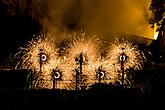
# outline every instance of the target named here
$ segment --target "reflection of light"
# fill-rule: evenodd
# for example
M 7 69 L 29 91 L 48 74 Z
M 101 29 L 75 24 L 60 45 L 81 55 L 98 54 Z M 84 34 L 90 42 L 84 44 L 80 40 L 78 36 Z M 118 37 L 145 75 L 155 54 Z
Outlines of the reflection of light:
M 154 39 L 156 40 L 158 36 L 159 32 L 158 30 L 157 32 L 157 26 L 155 22 L 154 27 Z

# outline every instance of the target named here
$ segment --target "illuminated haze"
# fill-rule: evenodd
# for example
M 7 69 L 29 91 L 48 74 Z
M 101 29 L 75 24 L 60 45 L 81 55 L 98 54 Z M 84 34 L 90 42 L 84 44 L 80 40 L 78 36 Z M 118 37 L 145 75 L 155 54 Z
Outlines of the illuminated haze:
M 41 18 L 39 14 L 38 13 L 37 17 L 40 18 L 41 24 L 43 26 L 43 30 L 52 31 L 60 34 L 65 32 L 69 32 L 82 31 L 88 33 L 92 33 L 104 36 L 104 39 L 108 40 L 110 39 L 114 39 L 114 37 L 112 36 L 122 33 L 134 34 L 140 36 L 153 39 L 153 30 L 150 26 L 148 22 L 149 17 L 151 16 L 151 11 L 150 13 L 149 8 L 151 1 L 152 0 L 97 0 L 48 0 L 47 3 L 46 3 L 41 4 L 41 2 L 39 2 L 35 4 L 40 4 L 40 7 L 37 5 L 35 6 L 39 9 L 38 10 L 42 9 L 47 10 L 44 14 L 40 14 L 43 16 Z M 59 37 L 59 39 L 64 39 L 61 37 Z M 45 11 L 40 11 L 41 13 Z M 45 2 L 47 1 L 41 0 Z M 34 12 L 37 13 L 37 11 Z

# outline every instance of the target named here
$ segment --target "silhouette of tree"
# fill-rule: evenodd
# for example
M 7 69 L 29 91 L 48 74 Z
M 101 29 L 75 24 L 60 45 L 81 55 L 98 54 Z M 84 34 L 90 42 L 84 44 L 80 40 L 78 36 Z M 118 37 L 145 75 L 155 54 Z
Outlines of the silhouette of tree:
M 152 14 L 152 16 L 149 21 L 149 24 L 151 24 L 151 27 L 154 28 L 155 28 L 158 33 L 157 40 L 152 42 L 151 47 L 153 49 L 150 49 L 154 52 L 152 52 L 154 55 L 156 59 L 156 61 L 160 62 L 165 61 L 165 50 L 164 52 L 165 46 L 165 0 L 152 0 L 150 5 L 149 10 L 151 10 Z
M 149 10 L 153 11 L 152 12 L 152 16 L 149 22 L 151 25 L 152 23 L 152 28 L 156 22 L 157 26 L 158 26 L 162 25 L 163 21 L 164 18 L 165 20 L 165 0 L 152 0 L 150 6 Z

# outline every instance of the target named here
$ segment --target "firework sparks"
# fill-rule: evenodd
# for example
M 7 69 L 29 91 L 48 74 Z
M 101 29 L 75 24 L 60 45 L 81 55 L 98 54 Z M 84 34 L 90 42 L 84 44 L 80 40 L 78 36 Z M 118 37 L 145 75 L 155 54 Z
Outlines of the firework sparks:
M 60 63 L 56 69 L 57 69 L 58 72 L 59 70 L 59 79 L 56 75 L 55 82 L 56 80 L 55 84 L 55 88 L 57 89 L 61 89 L 74 90 L 75 85 L 74 82 L 74 77 L 71 72 L 70 70 L 72 69 L 69 65 L 68 61 L 64 55 L 64 57 L 62 56 L 58 57 L 60 58 Z
M 18 64 L 17 63 L 16 69 L 25 69 L 32 70 L 32 73 L 31 71 L 34 80 L 31 86 L 32 86 L 35 88 L 45 88 L 49 89 L 53 88 L 53 77 L 52 79 L 54 73 L 53 72 L 54 69 L 58 69 L 60 72 L 60 76 L 61 74 L 60 80 L 57 80 L 56 87 L 61 89 L 65 88 L 69 88 L 67 85 L 63 85 L 65 84 L 60 82 L 63 81 L 71 81 L 69 74 L 70 73 L 63 72 L 62 69 L 64 69 L 66 64 L 64 63 L 65 61 L 58 56 L 58 49 L 55 44 L 57 44 L 56 43 L 53 36 L 50 34 L 44 34 L 33 38 L 26 46 L 26 48 L 21 48 L 21 50 L 18 54 L 22 54 L 21 59 Z M 55 77 L 55 79 L 59 79 L 57 78 Z
M 99 59 L 96 63 L 95 65 L 97 65 L 96 68 L 97 66 L 96 74 L 97 72 L 96 76 L 97 74 L 97 79 L 100 84 L 100 82 L 103 83 L 110 83 L 114 82 L 115 77 L 115 73 L 111 71 L 113 71 L 113 70 L 111 62 L 105 58 L 101 58 L 103 59 Z
M 21 49 L 22 54 L 21 59 L 16 67 L 16 69 L 26 69 L 34 71 L 31 73 L 36 73 L 38 77 L 37 80 L 39 80 L 39 84 L 37 88 L 49 88 L 51 87 L 51 83 L 47 83 L 51 80 L 50 74 L 52 69 L 58 66 L 59 62 L 59 60 L 57 56 L 58 55 L 57 50 L 57 49 L 54 44 L 55 44 L 55 40 L 53 39 L 52 35 L 48 34 L 47 35 L 43 34 L 44 35 L 34 36 L 34 37 L 26 46 L 26 47 Z M 41 81 L 42 78 L 42 83 Z
M 46 34 L 48 35 L 43 34 L 32 39 L 26 46 L 26 48 L 22 48 L 19 54 L 22 54 L 21 59 L 15 69 L 25 69 L 32 70 L 31 74 L 33 79 L 32 81 L 31 88 L 64 89 L 72 90 L 78 87 L 80 90 L 83 87 L 87 88 L 97 82 L 102 83 L 106 83 L 115 82 L 116 79 L 120 79 L 121 73 L 121 64 L 120 59 L 124 60 L 124 69 L 127 70 L 131 68 L 137 70 L 142 69 L 143 61 L 145 58 L 143 52 L 139 51 L 136 45 L 134 45 L 130 42 L 122 40 L 120 43 L 117 39 L 109 48 L 107 57 L 102 58 L 102 56 L 100 53 L 100 48 L 101 43 L 99 39 L 95 36 L 91 37 L 92 36 L 86 36 L 86 34 L 80 34 L 80 37 L 76 34 L 70 38 L 70 42 L 68 43 L 67 48 L 64 48 L 63 51 L 67 51 L 59 55 L 59 48 L 56 47 L 56 42 L 51 34 Z M 122 54 L 125 57 L 121 57 Z
M 92 38 L 87 38 L 87 37 L 84 32 L 84 34 L 81 34 L 81 36 L 76 36 L 78 35 L 74 34 L 71 39 L 71 43 L 69 47 L 67 56 L 69 65 L 70 65 L 72 69 L 69 71 L 73 73 L 74 77 L 76 77 L 76 73 L 80 73 L 81 77 L 81 82 L 80 80 L 81 86 L 89 87 L 87 86 L 94 84 L 96 80 L 96 69 L 98 65 L 96 64 L 99 56 L 98 53 L 99 50 L 98 45 L 100 41 L 99 40 L 96 36 L 90 37 Z M 75 70 L 75 72 L 72 71 Z
M 21 58 L 23 60 L 21 60 L 16 67 L 16 69 L 22 68 L 20 69 L 29 69 L 38 72 L 40 71 L 40 59 L 44 68 L 46 66 L 48 67 L 44 69 L 48 69 L 47 70 L 52 68 L 53 66 L 51 65 L 57 66 L 58 62 L 57 54 L 58 56 L 57 50 L 54 44 L 55 41 L 51 35 L 47 35 L 43 34 L 45 35 L 34 36 L 34 38 L 29 42 L 27 44 L 25 47 L 26 48 L 21 48 L 22 55 Z M 20 64 L 21 62 L 21 65 L 18 65 Z
M 136 70 L 140 70 L 142 69 L 145 58 L 144 53 L 142 51 L 138 50 L 138 49 L 137 45 L 132 45 L 134 44 L 128 41 L 124 41 L 124 40 L 123 38 L 121 42 L 117 39 L 110 47 L 108 51 L 108 61 L 109 61 L 112 68 L 113 68 L 111 72 L 114 73 L 115 78 L 117 79 L 121 78 L 119 77 L 121 74 L 121 61 L 119 60 L 123 60 L 124 61 L 124 65 L 123 65 L 125 70 L 128 70 L 132 68 L 132 69 Z M 124 56 L 121 56 L 122 55 Z

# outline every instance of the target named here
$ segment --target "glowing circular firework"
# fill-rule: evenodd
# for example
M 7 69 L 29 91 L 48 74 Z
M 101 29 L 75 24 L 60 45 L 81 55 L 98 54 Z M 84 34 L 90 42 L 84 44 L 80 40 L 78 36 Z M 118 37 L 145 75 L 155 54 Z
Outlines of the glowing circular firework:
M 60 72 L 56 71 L 54 74 L 54 78 L 56 79 L 60 79 L 61 75 Z
M 111 44 L 109 49 L 108 52 L 108 59 L 107 59 L 110 63 L 113 71 L 111 71 L 115 73 L 113 74 L 116 74 L 116 78 L 120 76 L 117 76 L 121 74 L 120 70 L 121 72 L 121 64 L 122 60 L 124 62 L 123 66 L 125 70 L 127 70 L 131 68 L 135 70 L 139 70 L 142 69 L 143 65 L 143 64 L 145 57 L 143 52 L 139 50 L 138 49 L 137 45 L 132 45 L 134 44 L 128 41 L 124 41 L 124 40 L 123 38 L 121 42 L 118 41 L 120 40 L 116 40 L 112 45 Z
M 45 54 L 41 54 L 40 58 L 41 56 L 40 60 L 41 58 L 41 61 L 46 61 L 47 60 L 47 56 Z
M 122 62 L 120 61 L 126 62 L 126 60 L 127 56 L 125 54 L 121 54 L 119 57 L 119 61 Z
M 98 73 L 98 77 L 100 77 L 102 79 L 104 76 L 105 75 L 103 71 L 102 71 Z
M 61 89 L 74 90 L 74 84 L 75 86 L 74 81 L 74 77 L 71 72 L 70 69 L 71 71 L 71 69 L 67 60 L 65 57 L 59 57 L 60 61 L 58 62 L 60 62 L 58 66 L 54 69 L 53 70 L 53 77 L 55 78 L 56 82 L 55 89 Z
M 32 70 L 35 75 L 33 75 L 36 79 L 32 82 L 35 88 L 45 88 L 50 89 L 54 88 L 54 79 L 55 81 L 55 89 L 66 89 L 71 90 L 75 89 L 76 85 L 77 75 L 79 75 L 79 86 L 84 86 L 88 88 L 89 86 L 94 84 L 98 80 L 102 83 L 108 83 L 113 82 L 117 79 L 120 79 L 121 69 L 121 62 L 122 62 L 125 70 L 132 68 L 135 69 L 142 69 L 143 61 L 145 58 L 143 53 L 138 49 L 136 45 L 134 45 L 130 42 L 122 40 L 120 43 L 117 39 L 110 47 L 107 51 L 108 55 L 104 58 L 101 57 L 99 47 L 101 43 L 99 39 L 94 36 L 87 36 L 84 34 L 71 36 L 70 41 L 68 44 L 68 48 L 65 49 L 66 53 L 59 55 L 59 48 L 56 47 L 56 43 L 53 36 L 48 34 L 44 35 L 46 34 L 35 37 L 26 46 L 26 48 L 22 48 L 21 52 L 18 53 L 22 54 L 21 59 L 15 69 L 27 69 Z
M 81 86 L 85 86 L 87 87 L 92 84 L 95 83 L 96 79 L 96 70 L 98 65 L 96 65 L 96 63 L 98 59 L 99 56 L 98 55 L 99 49 L 98 44 L 100 43 L 99 39 L 94 36 L 89 38 L 88 37 L 90 36 L 86 36 L 85 33 L 79 36 L 75 34 L 71 39 L 71 43 L 69 47 L 67 57 L 69 61 L 69 65 L 70 65 L 72 69 L 70 72 L 74 71 L 73 70 L 77 70 L 81 75 L 82 76 L 86 76 L 82 78 L 82 82 Z M 75 72 L 73 75 L 75 76 Z
M 22 54 L 21 59 L 16 67 L 16 69 L 28 69 L 33 71 L 34 74 L 35 72 L 37 76 L 40 76 L 35 80 L 39 80 L 40 81 L 38 82 L 43 82 L 36 85 L 40 85 L 39 86 L 35 88 L 49 88 L 49 90 L 52 86 L 51 79 L 51 70 L 55 68 L 59 65 L 60 62 L 58 56 L 58 52 L 57 54 L 58 49 L 56 47 L 54 37 L 50 34 L 42 34 L 44 35 L 34 36 L 34 37 L 25 47 L 24 49 L 23 47 L 20 53 Z M 41 81 L 40 79 L 41 79 L 43 80 Z M 37 81 L 33 81 L 35 82 Z
M 104 83 L 108 83 L 112 82 L 113 84 L 115 77 L 115 75 L 113 71 L 112 73 L 113 69 L 111 65 L 111 62 L 110 62 L 104 58 L 105 59 L 102 59 L 95 63 L 99 66 L 96 67 L 98 67 L 96 71 L 97 74 L 96 75 L 98 82 L 101 78 L 101 82 Z
M 36 36 L 29 42 L 28 43 L 25 47 L 26 48 L 22 48 L 21 51 L 23 55 L 21 57 L 21 61 L 19 61 L 20 67 L 18 64 L 16 68 L 27 69 L 34 70 L 38 72 L 40 71 L 40 61 L 44 61 L 43 62 L 47 61 L 46 63 L 42 65 L 42 69 L 48 71 L 53 68 L 57 66 L 59 62 L 57 55 L 58 56 L 57 50 L 58 51 L 55 45 L 55 41 L 52 35 L 46 34 L 48 35 L 44 34 L 42 35 Z

